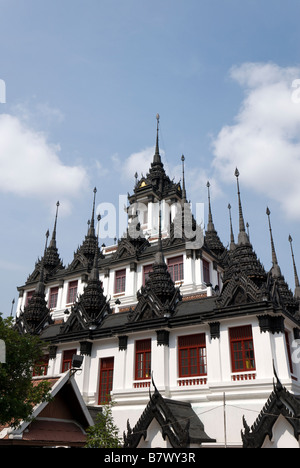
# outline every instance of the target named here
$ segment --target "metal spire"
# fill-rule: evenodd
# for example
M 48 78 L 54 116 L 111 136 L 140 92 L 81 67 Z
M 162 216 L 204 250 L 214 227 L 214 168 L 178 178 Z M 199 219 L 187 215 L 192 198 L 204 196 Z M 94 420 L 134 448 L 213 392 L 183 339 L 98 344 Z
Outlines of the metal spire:
M 238 244 L 245 244 L 249 243 L 249 240 L 247 234 L 245 230 L 245 226 L 242 209 L 241 199 L 240 195 L 239 180 L 239 172 L 237 168 L 236 167 L 235 174 L 235 175 L 237 179 L 238 202 L 239 206 L 239 229 L 238 240 Z
M 294 254 L 293 249 L 292 242 L 292 238 L 290 234 L 288 239 L 290 243 L 292 256 L 293 266 L 294 270 L 295 286 L 295 296 L 296 298 L 300 298 L 300 286 L 299 279 L 295 262 Z
M 88 235 L 95 236 L 95 226 L 94 222 L 95 210 L 95 199 L 97 191 L 96 186 L 93 191 L 94 195 L 93 202 L 92 214 L 90 223 L 88 231 Z
M 271 213 L 268 207 L 267 206 L 266 213 L 268 217 L 269 227 L 271 244 L 272 260 L 272 274 L 274 277 L 278 277 L 282 275 L 281 274 L 280 268 L 278 264 L 275 248 L 273 238 L 271 225 L 270 218 L 270 213 Z
M 98 263 L 99 239 L 99 232 L 101 216 L 102 215 L 98 214 L 97 219 L 98 222 L 97 227 L 96 246 L 94 258 L 93 266 L 91 274 L 92 279 L 98 280 L 99 278 Z
M 208 181 L 206 185 L 208 190 L 208 208 L 209 206 L 208 213 L 208 220 L 207 231 L 211 231 L 215 230 L 213 222 L 212 212 L 211 209 L 210 192 L 210 182 Z
M 35 292 L 42 294 L 44 293 L 45 286 L 44 285 L 44 261 L 46 253 L 48 240 L 49 235 L 49 231 L 48 229 L 45 236 L 46 236 L 44 251 L 44 254 L 42 258 L 41 263 L 40 275 L 38 283 L 36 287 Z
M 54 226 L 52 236 L 52 238 L 50 242 L 50 247 L 56 247 L 56 232 L 57 222 L 58 212 L 58 208 L 60 205 L 59 201 L 57 201 L 56 206 L 56 212 Z
M 161 164 L 161 159 L 159 151 L 159 121 L 160 117 L 158 113 L 157 113 L 156 117 L 157 121 L 156 140 L 155 155 L 154 154 L 153 164 Z
M 233 231 L 232 223 L 231 210 L 231 206 L 229 202 L 228 206 L 230 222 L 230 250 L 234 250 L 235 246 L 234 234 Z
M 182 166 L 182 203 L 186 203 L 187 201 L 186 195 L 185 180 L 184 163 L 185 159 L 184 155 L 181 156 Z

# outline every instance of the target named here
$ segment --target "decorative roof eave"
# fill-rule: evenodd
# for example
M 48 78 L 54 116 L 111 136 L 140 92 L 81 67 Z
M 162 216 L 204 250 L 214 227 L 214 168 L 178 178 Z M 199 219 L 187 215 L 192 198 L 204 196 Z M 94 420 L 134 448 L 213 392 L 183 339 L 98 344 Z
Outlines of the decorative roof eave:
M 170 400 L 164 399 L 156 387 L 152 377 L 152 382 L 155 390 L 153 394 L 149 393 L 149 401 L 145 409 L 133 429 L 130 427 L 129 420 L 127 422 L 127 433 L 123 432 L 124 444 L 124 448 L 136 448 L 141 441 L 142 437 L 146 438 L 149 425 L 155 419 L 161 428 L 163 439 L 168 439 L 173 448 L 186 448 L 192 443 L 201 445 L 204 442 L 215 442 L 215 439 L 212 439 L 205 433 L 203 425 L 189 403 L 181 402 L 174 400 Z M 188 411 L 189 417 L 179 419 L 174 412 L 174 405 L 179 407 L 183 407 Z M 191 426 L 194 425 L 194 430 L 199 433 L 195 436 L 191 436 Z

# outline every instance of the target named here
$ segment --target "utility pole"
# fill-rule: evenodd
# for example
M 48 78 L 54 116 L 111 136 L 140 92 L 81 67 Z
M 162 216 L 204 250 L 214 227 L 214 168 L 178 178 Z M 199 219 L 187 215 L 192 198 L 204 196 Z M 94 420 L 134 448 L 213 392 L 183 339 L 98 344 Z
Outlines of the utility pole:
M 224 448 L 227 448 L 227 438 L 226 421 L 226 406 L 225 395 L 225 391 L 223 394 L 223 407 L 224 423 Z

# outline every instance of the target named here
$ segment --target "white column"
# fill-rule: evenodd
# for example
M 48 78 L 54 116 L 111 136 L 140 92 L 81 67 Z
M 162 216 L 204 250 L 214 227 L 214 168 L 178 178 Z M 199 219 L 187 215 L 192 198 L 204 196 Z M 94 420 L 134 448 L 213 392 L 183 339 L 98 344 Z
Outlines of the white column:
M 168 345 L 157 345 L 157 339 L 152 340 L 152 341 L 152 364 L 151 368 L 153 375 L 153 379 L 155 384 L 159 391 L 163 391 L 169 392 L 169 362 L 168 357 L 169 349 Z

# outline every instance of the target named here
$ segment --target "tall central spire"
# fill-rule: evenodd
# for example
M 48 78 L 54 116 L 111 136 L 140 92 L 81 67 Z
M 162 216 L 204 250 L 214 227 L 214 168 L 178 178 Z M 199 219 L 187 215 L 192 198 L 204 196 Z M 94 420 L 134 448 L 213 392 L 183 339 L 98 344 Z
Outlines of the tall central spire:
M 239 208 L 239 226 L 238 243 L 239 245 L 244 244 L 248 244 L 249 240 L 246 232 L 242 208 L 240 193 L 239 180 L 239 172 L 237 168 L 236 167 L 235 174 L 235 175 L 237 179 L 238 202 Z
M 161 164 L 161 157 L 159 151 L 159 121 L 160 117 L 158 113 L 157 113 L 156 117 L 157 121 L 156 140 L 155 152 L 153 160 L 153 164 Z

